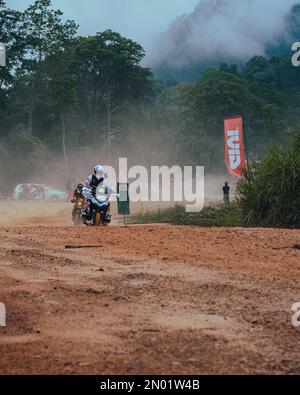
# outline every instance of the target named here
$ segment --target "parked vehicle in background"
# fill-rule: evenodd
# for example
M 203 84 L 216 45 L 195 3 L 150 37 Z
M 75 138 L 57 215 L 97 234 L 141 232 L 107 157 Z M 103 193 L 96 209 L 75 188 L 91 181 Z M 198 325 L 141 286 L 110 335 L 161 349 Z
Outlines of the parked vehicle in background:
M 64 192 L 50 187 L 43 184 L 23 183 L 25 184 L 20 184 L 15 187 L 13 198 L 17 200 L 54 200 L 52 201 L 59 200 L 66 200 L 68 195 Z

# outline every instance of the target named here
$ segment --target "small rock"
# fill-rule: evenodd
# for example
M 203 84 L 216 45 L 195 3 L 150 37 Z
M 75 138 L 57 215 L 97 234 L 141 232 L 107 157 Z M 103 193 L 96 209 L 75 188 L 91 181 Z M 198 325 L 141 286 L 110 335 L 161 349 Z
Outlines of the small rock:
M 216 315 L 217 314 L 215 310 L 211 309 L 209 309 L 207 313 L 209 315 Z

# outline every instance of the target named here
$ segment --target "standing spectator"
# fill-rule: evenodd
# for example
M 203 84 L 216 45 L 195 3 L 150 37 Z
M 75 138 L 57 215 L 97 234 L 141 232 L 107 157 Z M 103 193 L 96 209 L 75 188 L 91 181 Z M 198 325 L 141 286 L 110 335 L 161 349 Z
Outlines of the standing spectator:
M 32 194 L 32 186 L 28 184 L 24 184 L 22 190 L 22 199 L 25 200 L 30 200 L 32 197 L 31 192 Z
M 34 186 L 35 190 L 32 194 L 33 194 L 34 199 L 40 199 L 44 200 L 45 198 L 45 189 L 44 185 L 36 185 Z
M 225 184 L 223 188 L 223 192 L 224 200 L 225 205 L 229 205 L 230 203 L 230 187 L 228 183 L 229 182 L 225 182 Z

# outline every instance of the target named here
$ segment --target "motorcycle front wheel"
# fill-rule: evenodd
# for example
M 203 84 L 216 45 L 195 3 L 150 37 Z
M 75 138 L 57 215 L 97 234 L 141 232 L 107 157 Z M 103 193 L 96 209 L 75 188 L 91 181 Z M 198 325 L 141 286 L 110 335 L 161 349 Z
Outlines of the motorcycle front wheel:
M 96 211 L 95 216 L 94 225 L 96 226 L 100 226 L 101 222 L 101 213 L 97 212 Z
M 74 225 L 76 226 L 80 226 L 82 223 L 82 219 L 80 214 L 77 214 L 74 218 Z

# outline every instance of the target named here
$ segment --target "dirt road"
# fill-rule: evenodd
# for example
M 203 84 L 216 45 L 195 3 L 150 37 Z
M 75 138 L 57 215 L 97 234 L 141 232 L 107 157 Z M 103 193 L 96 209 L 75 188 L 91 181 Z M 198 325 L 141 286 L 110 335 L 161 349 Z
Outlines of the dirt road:
M 100 228 L 72 228 L 53 223 L 38 224 L 0 225 L 0 301 L 5 303 L 7 311 L 7 326 L 0 329 L 0 374 L 157 374 L 300 373 L 300 329 L 292 327 L 292 304 L 300 300 L 300 251 L 292 248 L 295 243 L 300 243 L 300 232 L 283 230 L 221 229 L 207 229 L 161 225 Z M 97 245 L 97 248 L 65 249 L 68 244 Z

